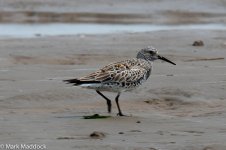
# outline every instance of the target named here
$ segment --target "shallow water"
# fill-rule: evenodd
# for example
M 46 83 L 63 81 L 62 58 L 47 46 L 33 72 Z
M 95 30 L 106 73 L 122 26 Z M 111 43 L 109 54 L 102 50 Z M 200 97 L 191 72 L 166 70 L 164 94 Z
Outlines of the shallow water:
M 0 37 L 5 38 L 3 37 L 14 38 L 12 37 L 21 38 L 26 38 L 44 36 L 68 35 L 90 34 L 98 34 L 117 33 L 121 33 L 128 32 L 126 33 L 143 32 L 157 31 L 166 30 L 189 30 L 193 29 L 206 30 L 226 30 L 226 25 L 220 24 L 206 24 L 184 25 L 159 25 L 137 24 L 73 24 L 59 23 L 56 23 L 52 24 L 0 24 Z

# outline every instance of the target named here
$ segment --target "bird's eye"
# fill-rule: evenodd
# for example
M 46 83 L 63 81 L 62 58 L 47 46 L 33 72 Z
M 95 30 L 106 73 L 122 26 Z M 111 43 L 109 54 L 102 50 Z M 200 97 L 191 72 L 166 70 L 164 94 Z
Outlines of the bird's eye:
M 149 51 L 150 54 L 154 54 L 154 52 L 153 51 Z

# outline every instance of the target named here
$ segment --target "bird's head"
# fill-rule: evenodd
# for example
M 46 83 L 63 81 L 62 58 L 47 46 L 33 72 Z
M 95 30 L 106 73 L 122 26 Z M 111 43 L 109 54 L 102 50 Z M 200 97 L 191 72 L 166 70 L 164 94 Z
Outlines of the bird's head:
M 149 47 L 142 49 L 138 52 L 137 57 L 139 59 L 144 59 L 148 61 L 153 61 L 159 59 L 163 60 L 174 65 L 176 65 L 175 63 L 162 56 L 159 55 L 157 49 L 151 46 L 147 46 Z

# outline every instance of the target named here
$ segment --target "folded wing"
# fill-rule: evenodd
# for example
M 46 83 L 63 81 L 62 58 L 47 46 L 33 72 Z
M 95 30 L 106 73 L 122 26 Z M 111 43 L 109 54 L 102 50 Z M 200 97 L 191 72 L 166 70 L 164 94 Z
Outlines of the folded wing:
M 108 82 L 125 82 L 130 83 L 135 82 L 140 79 L 144 77 L 147 72 L 147 70 L 136 64 L 138 62 L 135 60 L 126 60 L 128 61 L 123 61 L 115 63 L 110 64 L 95 72 L 83 77 L 79 79 L 80 81 L 89 82 L 99 82 L 103 83 Z

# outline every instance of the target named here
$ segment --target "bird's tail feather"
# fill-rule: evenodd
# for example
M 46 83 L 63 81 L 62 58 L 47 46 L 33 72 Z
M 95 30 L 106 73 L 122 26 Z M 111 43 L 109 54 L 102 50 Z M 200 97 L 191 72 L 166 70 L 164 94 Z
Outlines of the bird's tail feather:
M 101 83 L 98 81 L 82 81 L 78 79 L 69 79 L 67 80 L 63 80 L 63 82 L 66 82 L 68 84 L 72 84 L 76 86 L 78 86 L 84 84 L 88 84 L 97 83 Z

